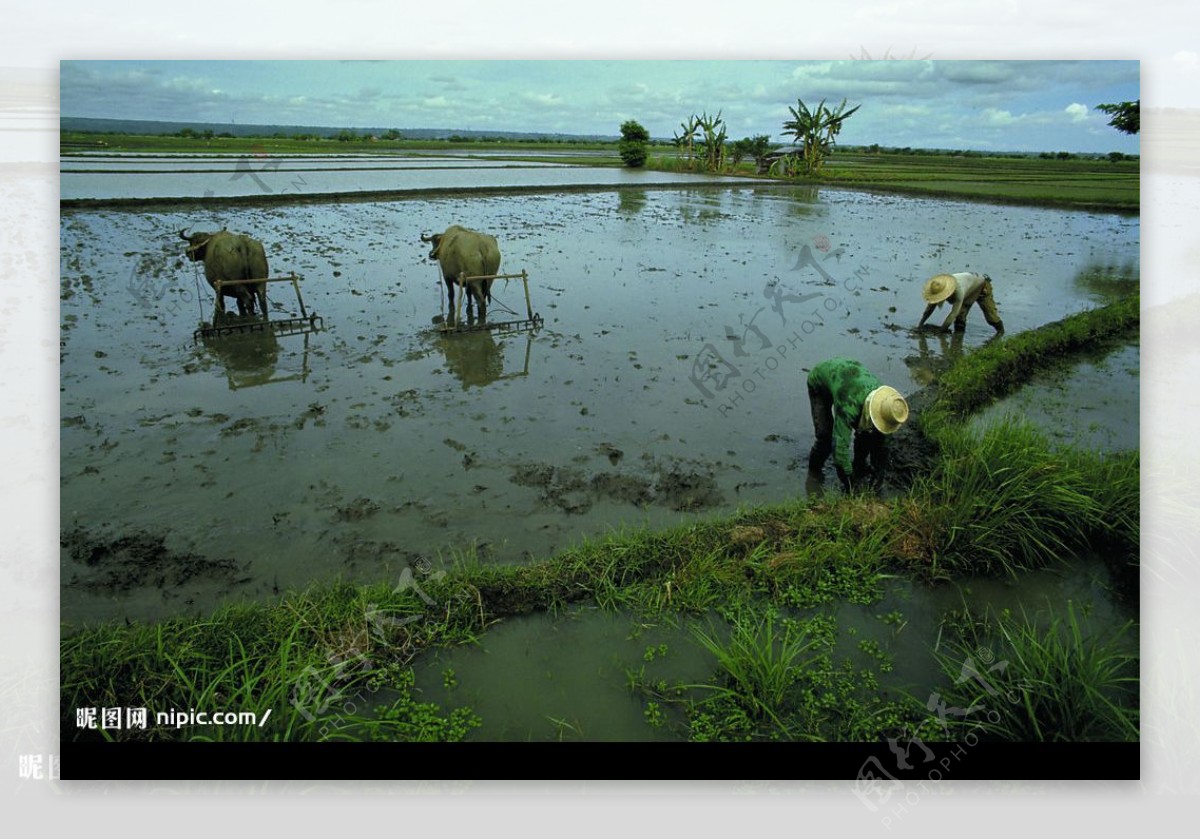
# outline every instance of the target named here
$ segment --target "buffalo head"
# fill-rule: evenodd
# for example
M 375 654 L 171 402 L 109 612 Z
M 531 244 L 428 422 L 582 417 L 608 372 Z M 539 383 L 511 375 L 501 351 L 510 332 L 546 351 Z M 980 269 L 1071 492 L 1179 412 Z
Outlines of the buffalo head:
M 444 234 L 436 234 L 428 235 L 422 234 L 420 238 L 423 243 L 431 243 L 432 247 L 428 256 L 429 260 L 438 260 L 437 254 Z
M 208 244 L 214 234 L 202 232 L 188 234 L 186 229 L 180 229 L 179 234 L 180 238 L 189 243 L 189 247 L 185 251 L 187 257 L 194 262 L 199 262 L 204 260 Z

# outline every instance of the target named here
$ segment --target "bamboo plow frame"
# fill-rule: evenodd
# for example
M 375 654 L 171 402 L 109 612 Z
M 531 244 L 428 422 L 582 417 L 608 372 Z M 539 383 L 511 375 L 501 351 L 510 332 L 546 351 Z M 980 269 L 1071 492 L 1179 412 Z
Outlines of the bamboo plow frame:
M 542 321 L 541 316 L 533 312 L 527 272 L 523 269 L 520 273 L 463 276 L 454 280 L 459 289 L 459 294 L 455 305 L 454 326 L 442 325 L 442 332 L 476 331 L 480 330 L 538 328 Z M 527 321 L 489 323 L 485 322 L 468 329 L 460 328 L 464 298 L 468 293 L 467 284 L 476 281 L 510 280 L 519 278 L 522 282 L 527 311 Z
M 220 296 L 222 289 L 226 286 L 230 286 L 246 284 L 266 284 L 274 282 L 289 282 L 293 285 L 301 311 L 302 316 L 307 319 L 308 315 L 300 292 L 298 275 L 293 272 L 286 276 L 243 280 L 221 280 L 213 281 L 213 285 L 217 295 Z M 267 313 L 263 313 L 264 319 Z

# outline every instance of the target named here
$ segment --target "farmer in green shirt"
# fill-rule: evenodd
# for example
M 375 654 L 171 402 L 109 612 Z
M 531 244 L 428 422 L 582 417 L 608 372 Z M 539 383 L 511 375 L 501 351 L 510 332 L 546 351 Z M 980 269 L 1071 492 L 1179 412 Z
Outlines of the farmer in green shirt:
M 845 358 L 833 358 L 815 365 L 807 377 L 807 384 L 816 439 L 809 455 L 809 472 L 820 475 L 832 450 L 838 476 L 844 489 L 851 490 L 854 484 L 869 476 L 877 486 L 881 480 L 887 459 L 885 436 L 894 432 L 907 420 L 909 412 L 905 399 L 892 387 L 884 385 L 858 361 Z

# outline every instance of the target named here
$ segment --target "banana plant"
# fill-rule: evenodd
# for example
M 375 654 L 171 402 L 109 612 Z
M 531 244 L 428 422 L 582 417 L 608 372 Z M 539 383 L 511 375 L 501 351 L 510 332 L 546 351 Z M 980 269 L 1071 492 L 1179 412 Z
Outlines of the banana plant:
M 802 100 L 798 100 L 796 109 L 788 106 L 793 118 L 783 124 L 784 131 L 791 134 L 800 146 L 805 174 L 811 176 L 820 169 L 845 121 L 861 107 L 860 105 L 845 111 L 847 103 L 845 98 L 836 109 L 830 110 L 823 99 L 814 109 L 810 109 Z

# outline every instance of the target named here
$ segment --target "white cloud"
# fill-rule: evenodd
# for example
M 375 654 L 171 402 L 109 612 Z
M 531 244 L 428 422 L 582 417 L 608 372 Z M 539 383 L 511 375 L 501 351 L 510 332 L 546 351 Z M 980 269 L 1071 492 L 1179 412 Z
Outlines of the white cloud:
M 983 118 L 989 124 L 995 126 L 1003 126 L 1012 125 L 1020 119 L 1007 110 L 992 108 L 986 108 L 983 112 Z
M 1065 112 L 1072 122 L 1081 122 L 1086 121 L 1089 111 L 1088 106 L 1078 103 L 1072 103 L 1065 108 Z
M 558 96 L 552 93 L 540 93 L 526 92 L 520 97 L 523 101 L 529 104 L 544 107 L 556 107 L 563 104 L 563 100 Z

